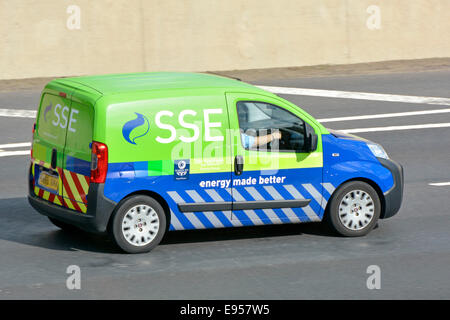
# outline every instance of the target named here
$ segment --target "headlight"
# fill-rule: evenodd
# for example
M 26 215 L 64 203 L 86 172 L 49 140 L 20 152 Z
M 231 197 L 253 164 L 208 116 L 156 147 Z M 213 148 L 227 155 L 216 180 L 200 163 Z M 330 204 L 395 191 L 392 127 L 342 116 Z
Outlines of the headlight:
M 389 159 L 389 158 L 386 152 L 381 145 L 376 144 L 372 143 L 368 143 L 367 145 L 375 157 L 387 159 Z

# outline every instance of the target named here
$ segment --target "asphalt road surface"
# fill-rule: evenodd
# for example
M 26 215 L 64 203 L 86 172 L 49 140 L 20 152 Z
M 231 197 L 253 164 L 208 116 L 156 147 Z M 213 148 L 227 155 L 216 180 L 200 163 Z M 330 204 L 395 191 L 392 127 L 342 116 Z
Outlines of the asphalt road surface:
M 405 171 L 405 190 L 403 207 L 395 217 L 380 221 L 379 227 L 363 238 L 342 238 L 333 236 L 320 223 L 213 230 L 170 232 L 161 244 L 149 254 L 129 255 L 120 253 L 108 239 L 84 233 L 68 233 L 61 231 L 30 207 L 26 199 L 26 175 L 30 155 L 2 156 L 2 152 L 27 151 L 27 147 L 1 146 L 6 144 L 30 142 L 33 118 L 0 116 L 0 300 L 29 298 L 38 299 L 244 299 L 450 299 L 450 126 L 441 125 L 450 123 L 449 104 L 414 103 L 355 99 L 348 95 L 341 98 L 292 94 L 281 96 L 297 104 L 319 119 L 427 111 L 423 114 L 406 114 L 394 117 L 386 116 L 355 120 L 340 120 L 323 124 L 334 129 L 386 128 L 356 134 L 384 145 L 391 158 L 403 164 Z M 450 98 L 450 71 L 355 76 L 325 77 L 258 81 L 258 85 L 429 97 Z M 0 109 L 37 109 L 40 91 L 0 92 Z M 67 290 L 67 267 L 75 264 L 81 269 L 81 290 Z M 371 290 L 367 288 L 368 267 L 373 265 L 380 267 L 381 288 Z M 442 110 L 437 113 L 426 113 L 431 110 Z

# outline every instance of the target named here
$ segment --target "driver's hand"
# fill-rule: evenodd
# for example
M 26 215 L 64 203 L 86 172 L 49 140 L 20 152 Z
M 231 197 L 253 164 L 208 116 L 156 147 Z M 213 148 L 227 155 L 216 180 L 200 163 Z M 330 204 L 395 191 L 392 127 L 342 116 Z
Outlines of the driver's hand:
M 275 139 L 281 139 L 281 132 L 279 131 L 275 131 L 277 132 L 272 133 L 272 138 Z

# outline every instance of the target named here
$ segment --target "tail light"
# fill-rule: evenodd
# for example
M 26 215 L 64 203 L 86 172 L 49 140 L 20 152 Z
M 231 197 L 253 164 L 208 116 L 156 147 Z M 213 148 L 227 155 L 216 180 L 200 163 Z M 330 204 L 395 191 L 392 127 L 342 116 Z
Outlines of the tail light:
M 32 159 L 33 157 L 33 146 L 34 134 L 36 130 L 36 123 L 34 123 L 32 129 L 32 135 L 31 144 L 30 155 Z
M 92 143 L 91 166 L 91 171 L 90 182 L 95 183 L 104 183 L 106 178 L 107 171 L 108 165 L 108 149 L 106 145 L 102 143 L 93 141 Z

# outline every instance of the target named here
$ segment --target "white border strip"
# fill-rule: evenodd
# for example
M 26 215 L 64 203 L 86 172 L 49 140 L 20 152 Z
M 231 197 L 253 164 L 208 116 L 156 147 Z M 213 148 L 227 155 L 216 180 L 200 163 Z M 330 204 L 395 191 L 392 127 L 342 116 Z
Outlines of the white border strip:
M 450 113 L 450 108 L 446 109 L 438 109 L 432 110 L 414 111 L 408 112 L 392 113 L 378 114 L 368 115 L 354 116 L 340 117 L 332 118 L 316 119 L 322 123 L 332 122 L 349 121 L 357 120 L 374 119 L 384 118 L 403 117 L 407 116 L 426 115 L 433 114 Z
M 450 98 L 433 97 L 415 96 L 399 95 L 357 92 L 346 91 L 328 90 L 316 89 L 296 88 L 286 87 L 264 86 L 256 86 L 262 89 L 274 93 L 281 94 L 294 95 L 313 96 L 333 98 L 340 98 L 364 100 L 410 103 L 428 104 L 441 105 L 450 105 Z
M 0 149 L 13 148 L 25 147 L 29 147 L 31 146 L 31 142 L 25 142 L 21 143 L 16 143 L 4 144 L 0 144 Z
M 0 116 L 9 117 L 15 117 L 32 118 L 36 118 L 37 111 L 33 110 L 10 109 L 9 109 L 0 109 Z
M 26 150 L 22 151 L 7 151 L 9 152 L 4 151 L 0 151 L 0 157 L 12 156 L 23 155 L 30 155 L 30 150 Z
M 352 133 L 371 132 L 388 131 L 409 130 L 419 129 L 438 128 L 450 127 L 450 123 L 436 123 L 434 124 L 410 125 L 400 126 L 375 127 L 369 128 L 362 128 L 348 129 L 336 130 L 346 133 Z
M 440 183 L 429 183 L 430 186 L 450 186 L 450 182 L 442 182 Z

